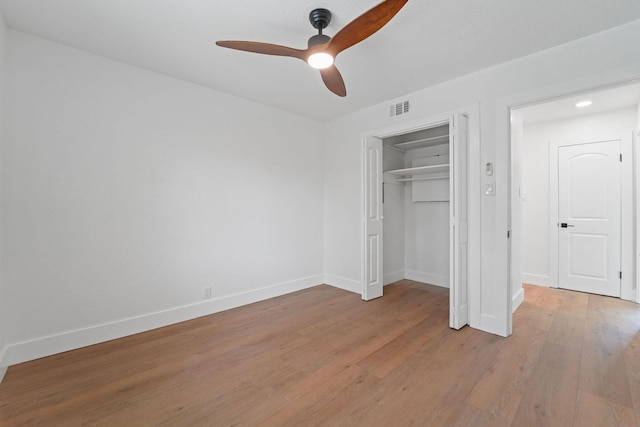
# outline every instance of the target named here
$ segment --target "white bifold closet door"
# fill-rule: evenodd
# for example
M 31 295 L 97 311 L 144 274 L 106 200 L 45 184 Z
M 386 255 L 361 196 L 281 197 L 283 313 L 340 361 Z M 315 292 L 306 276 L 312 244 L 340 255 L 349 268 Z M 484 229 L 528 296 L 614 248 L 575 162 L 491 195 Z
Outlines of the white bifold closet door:
M 370 300 L 383 296 L 383 225 L 382 182 L 383 173 L 382 168 L 382 140 L 374 137 L 364 137 L 364 160 L 363 168 L 365 173 L 364 186 L 364 207 L 365 215 L 364 230 L 365 242 L 364 253 L 365 257 L 364 264 L 364 274 L 365 284 L 362 296 L 363 300 Z
M 468 117 L 461 114 L 455 114 L 450 123 L 450 249 L 450 327 L 458 330 L 469 323 L 469 310 L 468 293 L 469 289 L 468 266 L 468 137 Z

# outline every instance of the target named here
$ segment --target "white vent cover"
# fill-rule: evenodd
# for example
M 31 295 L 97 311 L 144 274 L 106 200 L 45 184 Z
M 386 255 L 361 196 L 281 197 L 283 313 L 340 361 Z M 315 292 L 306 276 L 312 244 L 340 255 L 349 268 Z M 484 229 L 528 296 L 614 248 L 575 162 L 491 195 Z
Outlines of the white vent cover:
M 390 105 L 390 117 L 395 117 L 409 113 L 410 107 L 410 102 L 407 100 L 402 102 Z

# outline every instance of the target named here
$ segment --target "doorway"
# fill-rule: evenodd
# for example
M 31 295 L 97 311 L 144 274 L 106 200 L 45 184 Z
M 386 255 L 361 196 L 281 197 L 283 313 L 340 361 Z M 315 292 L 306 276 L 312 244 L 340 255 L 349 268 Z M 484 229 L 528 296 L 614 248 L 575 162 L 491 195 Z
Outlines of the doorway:
M 636 162 L 633 139 L 640 119 L 640 85 L 634 84 L 616 88 L 594 91 L 511 109 L 511 226 L 520 239 L 512 241 L 512 257 L 511 268 L 514 296 L 523 283 L 602 294 L 637 301 L 638 293 L 635 285 L 637 252 L 636 245 L 634 203 L 634 171 Z M 514 300 L 514 311 L 518 303 Z
M 422 281 L 450 288 L 450 327 L 457 329 L 469 323 L 469 166 L 469 137 L 468 114 L 446 114 L 443 119 L 389 131 L 377 132 L 376 136 L 364 136 L 363 141 L 363 211 L 364 215 L 363 274 L 364 278 L 363 299 L 368 300 L 383 296 L 383 285 L 405 278 Z M 438 257 L 445 262 L 439 262 L 439 271 L 423 272 L 416 266 L 428 264 Z M 424 227 L 439 235 L 433 240 L 417 237 L 424 233 Z M 394 202 L 402 205 L 402 212 L 389 210 L 389 205 Z M 400 232 L 404 235 L 385 235 L 385 230 Z M 404 221 L 412 225 L 407 233 Z M 413 258 L 407 260 L 405 254 L 413 253 Z M 397 248 L 397 253 L 390 250 L 391 245 Z M 394 265 L 394 256 L 398 266 L 384 269 Z

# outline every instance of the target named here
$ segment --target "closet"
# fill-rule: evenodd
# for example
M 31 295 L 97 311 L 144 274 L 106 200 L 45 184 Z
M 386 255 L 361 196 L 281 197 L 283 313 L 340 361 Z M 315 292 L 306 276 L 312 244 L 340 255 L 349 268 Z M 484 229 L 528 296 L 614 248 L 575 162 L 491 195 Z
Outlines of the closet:
M 391 283 L 405 278 L 449 288 L 450 278 L 451 213 L 450 204 L 450 125 L 446 123 L 433 127 L 383 139 L 382 165 L 383 171 L 383 284 Z
M 384 293 L 382 286 L 405 278 L 449 288 L 450 302 L 450 327 L 458 329 L 469 323 L 469 220 L 468 216 L 469 194 L 468 156 L 469 152 L 469 121 L 466 113 L 454 113 L 445 120 L 403 132 L 389 132 L 380 136 L 363 136 L 363 256 L 362 260 L 364 283 L 362 294 L 364 301 L 382 297 Z M 479 132 L 474 128 L 475 139 Z

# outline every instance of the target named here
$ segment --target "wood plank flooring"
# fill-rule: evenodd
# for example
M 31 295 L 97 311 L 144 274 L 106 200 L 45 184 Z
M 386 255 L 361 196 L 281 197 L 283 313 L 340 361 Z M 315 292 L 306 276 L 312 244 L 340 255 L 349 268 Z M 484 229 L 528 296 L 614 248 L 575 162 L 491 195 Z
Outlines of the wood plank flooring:
M 514 315 L 514 334 L 506 339 L 466 327 L 459 331 L 448 329 L 448 290 L 405 280 L 386 287 L 384 298 L 364 303 L 359 296 L 325 285 L 172 326 L 10 367 L 0 388 L 0 426 L 44 425 L 49 426 L 458 426 L 640 426 L 640 305 L 611 298 L 525 285 L 526 300 Z

